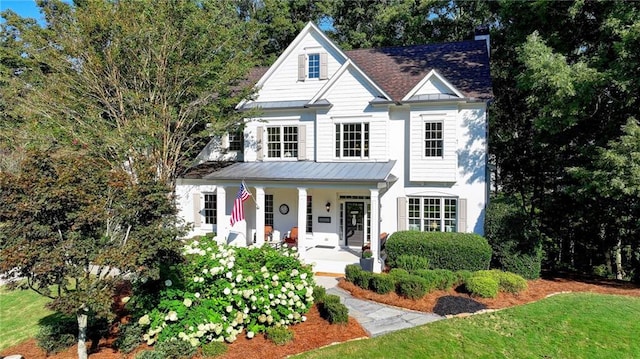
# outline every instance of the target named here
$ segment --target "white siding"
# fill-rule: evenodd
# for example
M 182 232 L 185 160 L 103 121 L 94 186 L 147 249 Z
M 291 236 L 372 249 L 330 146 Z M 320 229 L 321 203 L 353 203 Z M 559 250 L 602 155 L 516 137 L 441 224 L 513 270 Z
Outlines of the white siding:
M 435 76 L 431 76 L 431 78 L 425 82 L 421 88 L 416 91 L 415 95 L 434 94 L 447 94 L 454 93 L 446 85 Z
M 453 182 L 456 180 L 457 156 L 457 149 L 458 143 L 457 132 L 458 114 L 457 105 L 440 106 L 412 108 L 411 112 L 410 129 L 410 149 L 409 167 L 410 173 L 409 180 L 413 182 Z M 428 121 L 441 121 L 443 124 L 443 157 L 429 157 L 425 156 L 425 127 L 424 123 Z
M 306 152 L 306 160 L 314 160 L 315 152 L 315 140 L 314 142 L 315 133 L 314 128 L 315 114 L 310 112 L 292 114 L 292 112 L 280 111 L 282 112 L 270 112 L 268 116 L 262 117 L 258 119 L 248 119 L 245 127 L 244 160 L 247 162 L 254 162 L 258 160 L 257 151 L 258 151 L 257 134 L 258 127 L 262 127 L 279 125 L 294 126 L 306 126 L 305 148 Z M 263 140 L 266 141 L 266 131 Z M 268 160 L 266 157 L 264 160 Z
M 369 145 L 369 158 L 364 161 L 379 161 L 388 160 L 387 141 L 387 129 L 388 112 L 386 108 L 374 108 L 368 103 L 377 95 L 376 90 L 365 84 L 365 80 L 353 69 L 349 69 L 337 80 L 329 90 L 325 97 L 333 105 L 327 113 L 317 114 L 317 161 L 346 161 L 352 159 L 335 159 L 335 123 L 364 122 L 369 123 L 370 140 Z
M 290 54 L 271 75 L 263 85 L 258 94 L 256 101 L 262 102 L 273 101 L 310 100 L 328 80 L 310 79 L 303 81 L 298 81 L 298 57 L 300 54 L 323 53 L 327 53 L 327 62 L 328 78 L 331 78 L 345 61 L 340 54 L 332 49 L 319 35 L 314 32 L 310 32 L 292 51 Z

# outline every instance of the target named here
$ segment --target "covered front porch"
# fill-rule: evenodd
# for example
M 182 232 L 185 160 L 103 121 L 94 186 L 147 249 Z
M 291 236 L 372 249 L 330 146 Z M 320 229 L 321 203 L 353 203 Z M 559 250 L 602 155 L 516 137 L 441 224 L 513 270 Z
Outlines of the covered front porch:
M 314 264 L 315 272 L 344 273 L 345 265 L 359 263 L 363 244 L 369 244 L 374 259 L 374 271 L 382 271 L 379 255 L 380 213 L 380 199 L 396 178 L 390 173 L 395 161 L 371 163 L 266 162 L 238 163 L 207 173 L 199 178 L 182 180 L 181 186 L 191 184 L 191 196 L 206 187 L 208 194 L 208 204 L 200 207 L 215 206 L 215 224 L 209 227 L 221 239 L 232 245 L 245 246 L 253 245 L 260 246 L 264 244 L 283 245 L 285 240 L 297 248 L 300 258 L 307 263 Z M 240 182 L 244 184 L 251 197 L 243 203 L 245 219 L 230 226 L 230 217 Z

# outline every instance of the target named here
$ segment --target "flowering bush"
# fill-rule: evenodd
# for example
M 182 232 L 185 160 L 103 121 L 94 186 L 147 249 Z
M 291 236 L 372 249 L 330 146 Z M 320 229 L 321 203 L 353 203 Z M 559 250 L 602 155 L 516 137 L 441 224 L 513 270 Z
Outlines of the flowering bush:
M 314 302 L 313 293 L 314 283 L 311 268 L 300 263 L 293 248 L 274 249 L 267 246 L 260 248 L 243 248 L 220 245 L 209 238 L 186 245 L 183 253 L 186 259 L 183 264 L 173 267 L 167 278 L 160 282 L 162 286 L 156 308 L 147 308 L 147 313 L 138 319 L 138 323 L 148 329 L 143 337 L 149 345 L 159 342 L 178 339 L 188 342 L 194 347 L 214 341 L 233 342 L 242 331 L 250 338 L 272 326 L 285 326 L 306 320 L 305 314 Z

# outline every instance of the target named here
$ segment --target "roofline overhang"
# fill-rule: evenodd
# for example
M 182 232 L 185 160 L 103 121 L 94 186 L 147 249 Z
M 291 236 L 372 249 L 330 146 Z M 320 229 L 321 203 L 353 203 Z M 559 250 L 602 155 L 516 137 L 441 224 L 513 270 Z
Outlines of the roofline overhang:
M 291 110 L 310 109 L 323 108 L 330 109 L 334 105 L 331 103 L 324 103 L 318 104 L 308 103 L 303 105 L 287 106 L 283 106 L 263 108 L 258 105 L 254 106 L 248 106 L 246 105 L 256 104 L 258 103 L 253 103 L 249 104 L 245 104 L 237 110 L 240 112 L 245 112 L 251 110 L 258 109 L 262 111 L 281 110 Z

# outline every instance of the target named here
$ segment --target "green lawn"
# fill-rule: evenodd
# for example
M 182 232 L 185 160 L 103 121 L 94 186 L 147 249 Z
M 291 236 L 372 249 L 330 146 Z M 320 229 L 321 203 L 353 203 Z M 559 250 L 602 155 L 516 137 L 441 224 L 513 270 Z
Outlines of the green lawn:
M 44 308 L 44 306 L 49 300 L 30 290 L 24 290 L 8 291 L 5 286 L 0 286 L 0 350 L 17 344 L 25 340 L 34 336 L 38 330 L 38 321 L 54 312 Z
M 350 342 L 301 354 L 297 358 L 509 358 L 640 358 L 640 298 L 583 293 L 556 295 L 537 302 L 492 313 L 441 321 L 371 339 Z

